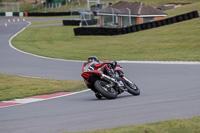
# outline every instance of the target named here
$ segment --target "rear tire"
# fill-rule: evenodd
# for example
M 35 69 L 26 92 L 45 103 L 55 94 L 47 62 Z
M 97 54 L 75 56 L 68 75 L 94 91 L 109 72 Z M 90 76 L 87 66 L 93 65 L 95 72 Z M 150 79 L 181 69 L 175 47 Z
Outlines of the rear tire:
M 113 87 L 108 88 L 105 86 L 109 83 L 108 82 L 101 80 L 97 80 L 94 85 L 97 91 L 101 93 L 101 95 L 107 98 L 108 99 L 113 99 L 117 98 L 118 93 L 116 91 Z

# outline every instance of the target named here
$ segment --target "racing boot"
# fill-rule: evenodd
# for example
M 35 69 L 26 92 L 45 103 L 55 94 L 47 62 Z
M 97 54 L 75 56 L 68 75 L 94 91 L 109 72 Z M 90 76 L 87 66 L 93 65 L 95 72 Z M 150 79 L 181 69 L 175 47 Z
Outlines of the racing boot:
M 102 97 L 102 96 L 99 92 L 95 92 L 95 96 L 99 99 L 103 98 Z

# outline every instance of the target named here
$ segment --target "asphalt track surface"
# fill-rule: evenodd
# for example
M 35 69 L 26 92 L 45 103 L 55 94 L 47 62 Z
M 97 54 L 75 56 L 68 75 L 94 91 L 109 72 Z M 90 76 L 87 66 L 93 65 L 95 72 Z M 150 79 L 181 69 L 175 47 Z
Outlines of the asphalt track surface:
M 98 100 L 95 98 L 93 92 L 89 91 L 55 99 L 9 107 L 4 108 L 0 108 L 0 133 L 52 133 L 82 131 L 86 131 L 109 128 L 120 126 L 124 126 L 136 124 L 141 124 L 180 118 L 189 118 L 197 116 L 200 116 L 200 65 L 196 64 L 161 64 L 157 63 L 153 64 L 149 63 L 121 63 L 125 71 L 126 76 L 137 84 L 141 90 L 141 96 L 133 96 L 127 93 L 124 93 L 114 100 L 105 100 L 107 99 Z M 65 61 L 42 58 L 22 53 L 14 49 L 9 46 L 9 39 L 16 33 L 28 24 L 21 23 L 10 24 L 8 28 L 3 28 L 2 25 L 7 18 L 0 18 L 0 73 L 4 73 L 8 74 L 55 79 L 72 80 L 81 80 L 81 68 L 82 62 Z

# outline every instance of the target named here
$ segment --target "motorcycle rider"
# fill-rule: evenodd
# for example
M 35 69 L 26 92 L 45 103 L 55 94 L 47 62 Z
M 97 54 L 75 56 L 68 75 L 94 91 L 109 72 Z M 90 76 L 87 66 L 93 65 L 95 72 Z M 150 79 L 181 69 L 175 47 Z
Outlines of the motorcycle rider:
M 121 80 L 117 78 L 114 74 L 113 70 L 112 71 L 111 67 L 114 69 L 117 65 L 117 62 L 115 61 L 111 62 L 105 61 L 101 63 L 99 61 L 97 57 L 95 56 L 91 56 L 88 58 L 88 62 L 87 62 L 83 64 L 82 71 L 88 71 L 97 70 L 102 71 L 108 74 L 109 76 L 118 80 Z
M 116 61 L 110 62 L 104 62 L 100 63 L 98 58 L 95 56 L 91 56 L 88 58 L 88 62 L 85 62 L 83 65 L 82 70 L 83 72 L 87 71 L 91 71 L 95 70 L 104 71 L 102 72 L 107 73 L 107 75 L 117 80 L 121 80 L 121 78 L 115 76 L 115 75 L 112 69 L 111 70 L 111 66 L 113 69 L 117 66 L 117 62 Z M 101 98 L 102 97 L 99 93 L 99 92 L 96 91 L 95 87 L 89 84 L 87 84 L 87 87 L 94 91 L 95 94 L 97 98 Z

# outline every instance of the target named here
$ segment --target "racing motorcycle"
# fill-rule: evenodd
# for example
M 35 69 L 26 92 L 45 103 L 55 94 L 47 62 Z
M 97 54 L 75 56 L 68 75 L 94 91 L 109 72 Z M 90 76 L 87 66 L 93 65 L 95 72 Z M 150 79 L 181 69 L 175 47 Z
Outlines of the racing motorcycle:
M 113 99 L 117 98 L 118 95 L 125 91 L 126 91 L 133 95 L 140 95 L 140 90 L 136 84 L 135 84 L 124 76 L 124 73 L 122 67 L 115 61 L 116 63 L 109 62 L 105 62 L 109 68 L 110 69 L 113 71 L 115 78 L 112 77 L 107 74 L 106 73 L 106 72 L 99 71 L 99 69 L 90 71 L 85 71 L 85 73 L 83 69 L 83 73 L 81 75 L 83 78 L 87 86 L 91 86 L 95 88 L 98 92 L 96 96 L 99 99 L 103 98 L 101 97 L 105 97 L 108 99 Z M 114 64 L 116 65 L 113 65 Z

